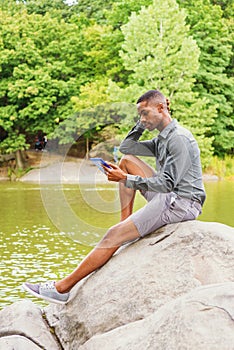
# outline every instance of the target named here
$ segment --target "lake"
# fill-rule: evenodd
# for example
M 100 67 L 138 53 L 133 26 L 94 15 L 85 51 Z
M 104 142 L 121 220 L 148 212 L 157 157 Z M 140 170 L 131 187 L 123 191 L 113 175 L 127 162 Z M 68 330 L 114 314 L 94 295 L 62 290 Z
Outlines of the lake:
M 30 297 L 22 291 L 21 285 L 24 281 L 41 282 L 51 279 L 59 279 L 70 273 L 99 240 L 108 228 L 119 221 L 119 207 L 118 188 L 116 184 L 100 185 L 47 185 L 41 186 L 32 184 L 3 182 L 0 185 L 0 206 L 1 210 L 0 221 L 1 274 L 0 287 L 0 309 L 13 302 Z M 234 203 L 233 199 L 234 189 L 234 182 L 230 181 L 205 182 L 207 197 L 200 220 L 205 221 L 215 221 L 234 226 Z M 137 194 L 134 210 L 138 210 L 144 203 L 144 199 Z M 42 301 L 32 298 L 30 299 L 40 305 L 47 305 Z

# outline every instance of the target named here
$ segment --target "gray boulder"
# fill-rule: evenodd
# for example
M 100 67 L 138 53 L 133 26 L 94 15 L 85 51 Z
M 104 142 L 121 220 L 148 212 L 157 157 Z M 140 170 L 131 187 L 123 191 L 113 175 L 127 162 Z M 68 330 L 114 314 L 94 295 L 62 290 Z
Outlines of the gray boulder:
M 56 341 L 56 337 L 52 335 L 52 331 L 43 317 L 41 309 L 30 301 L 26 300 L 24 301 L 16 302 L 0 311 L 0 350 L 36 350 L 40 349 L 53 350 L 61 350 L 60 344 Z
M 143 350 L 162 350 L 166 349 L 175 350 L 180 349 L 229 350 L 234 349 L 234 283 L 230 283 L 208 285 L 197 288 L 193 291 L 164 305 L 151 315 L 142 320 L 131 323 L 101 335 L 96 335 L 86 342 L 79 350 Z
M 114 151 L 114 146 L 119 146 L 119 141 L 118 141 L 115 139 L 110 139 L 103 142 L 99 142 L 97 145 L 93 146 L 89 153 L 89 157 L 100 157 L 108 161 L 113 161 L 114 157 L 113 153 Z
M 90 349 L 107 349 L 105 343 L 109 344 L 109 349 L 125 349 L 136 350 L 141 348 L 137 344 L 143 344 L 141 349 L 155 349 L 155 344 L 160 343 L 156 350 L 199 349 L 213 349 L 211 339 L 218 339 L 214 331 L 216 325 L 218 331 L 232 340 L 234 327 L 233 314 L 233 301 L 234 291 L 232 282 L 234 282 L 234 229 L 223 224 L 192 221 L 167 226 L 141 240 L 122 248 L 118 252 L 107 264 L 84 280 L 79 283 L 73 288 L 70 302 L 66 306 L 50 305 L 44 310 L 50 326 L 54 327 L 56 334 L 65 350 Z M 123 334 L 127 342 L 119 340 L 115 345 L 115 340 Z M 193 331 L 197 334 L 198 340 L 189 336 Z M 234 346 L 228 348 L 222 347 L 222 350 L 232 350 Z M 217 316 L 217 322 L 213 319 Z M 208 334 L 205 339 L 204 333 Z M 171 327 L 171 332 L 167 329 Z M 234 343 L 230 341 L 229 345 Z
M 41 350 L 42 348 L 38 346 L 32 341 L 27 338 L 23 337 L 25 336 L 11 335 L 13 336 L 8 336 L 0 338 L 0 349 L 3 350 Z

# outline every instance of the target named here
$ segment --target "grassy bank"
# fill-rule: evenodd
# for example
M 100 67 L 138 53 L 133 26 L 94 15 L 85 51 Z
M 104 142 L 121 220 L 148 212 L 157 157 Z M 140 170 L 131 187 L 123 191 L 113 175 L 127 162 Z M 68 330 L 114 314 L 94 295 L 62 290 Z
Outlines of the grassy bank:
M 212 175 L 216 175 L 221 179 L 227 179 L 234 180 L 234 157 L 226 155 L 223 159 L 219 158 L 216 156 L 212 157 L 212 159 L 209 165 L 209 166 L 204 169 L 204 173 Z

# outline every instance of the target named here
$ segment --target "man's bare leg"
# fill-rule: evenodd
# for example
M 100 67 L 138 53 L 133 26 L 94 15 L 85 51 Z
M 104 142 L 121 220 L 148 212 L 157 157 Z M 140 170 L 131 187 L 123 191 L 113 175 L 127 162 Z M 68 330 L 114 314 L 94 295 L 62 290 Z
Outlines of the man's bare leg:
M 140 236 L 135 226 L 132 221 L 128 219 L 114 226 L 109 229 L 106 234 L 96 247 L 89 253 L 81 263 L 70 275 L 59 281 L 54 284 L 58 292 L 63 293 L 68 292 L 75 284 L 88 275 L 93 272 L 97 269 L 105 264 L 112 256 L 115 252 L 123 243 L 134 240 L 140 237 Z
M 139 238 L 140 236 L 135 226 L 132 221 L 127 219 L 132 213 L 134 200 L 136 191 L 131 189 L 126 188 L 123 184 L 120 184 L 121 219 L 120 223 L 110 228 L 106 234 L 96 247 L 91 251 L 74 271 L 69 275 L 55 284 L 57 290 L 61 293 L 67 292 L 78 282 L 88 275 L 93 272 L 106 263 L 123 243 Z M 138 175 L 144 177 L 151 177 L 155 173 L 153 169 L 143 161 L 136 157 L 131 155 L 125 155 L 120 162 L 120 168 L 126 173 L 134 175 Z
M 140 159 L 132 155 L 125 155 L 127 156 L 123 156 L 120 162 L 119 166 L 125 173 L 133 175 L 138 175 L 144 178 L 148 177 L 152 177 L 155 173 L 154 169 L 150 167 L 150 166 Z M 132 189 L 125 187 L 124 183 L 119 183 L 119 192 L 121 208 L 121 221 L 125 220 L 128 217 L 132 214 L 134 202 L 136 191 Z

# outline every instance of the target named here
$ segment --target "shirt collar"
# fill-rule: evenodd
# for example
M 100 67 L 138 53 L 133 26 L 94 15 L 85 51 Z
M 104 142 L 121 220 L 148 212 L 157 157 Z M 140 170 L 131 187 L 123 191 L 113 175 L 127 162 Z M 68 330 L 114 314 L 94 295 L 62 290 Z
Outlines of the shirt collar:
M 159 133 L 158 138 L 162 139 L 166 139 L 169 133 L 176 128 L 177 124 L 177 121 L 178 120 L 174 119 Z

